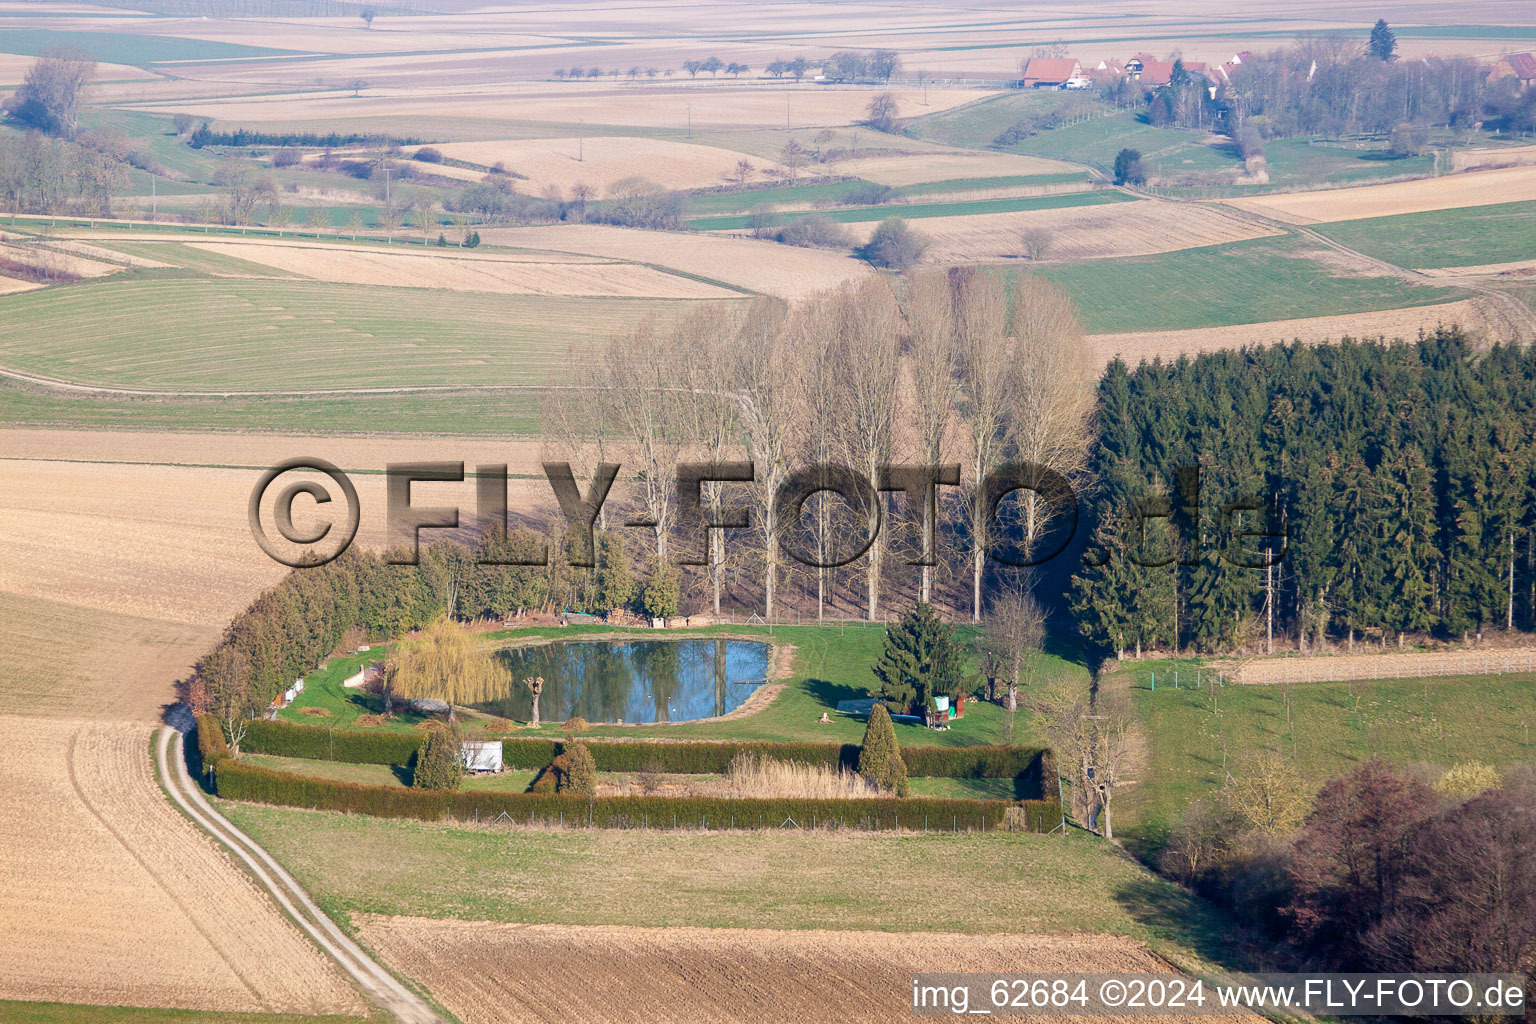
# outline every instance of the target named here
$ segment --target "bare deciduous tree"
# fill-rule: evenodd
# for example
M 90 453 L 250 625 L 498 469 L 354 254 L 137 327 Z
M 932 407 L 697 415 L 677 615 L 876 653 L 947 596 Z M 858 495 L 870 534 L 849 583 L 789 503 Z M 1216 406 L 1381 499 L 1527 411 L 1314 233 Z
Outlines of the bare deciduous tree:
M 956 352 L 956 327 L 951 290 L 944 272 L 930 269 L 909 276 L 905 308 L 907 331 L 907 364 L 910 376 L 919 458 L 924 465 L 939 466 L 944 462 L 945 446 L 958 394 Z M 932 565 L 924 564 L 921 569 L 920 598 L 927 603 L 932 598 Z M 924 563 L 936 558 L 936 552 L 926 549 L 928 531 L 923 529 Z
M 1026 228 L 1020 232 L 1019 238 L 1022 251 L 1025 256 L 1032 261 L 1044 259 L 1051 249 L 1054 241 L 1054 233 L 1048 228 L 1036 226 Z
M 531 727 L 537 727 L 541 724 L 540 707 L 540 701 L 545 682 L 542 677 L 525 677 L 522 681 L 530 693 L 532 706 L 530 723 Z
M 950 271 L 960 372 L 961 410 L 967 423 L 970 445 L 970 511 L 972 576 L 972 620 L 980 621 L 985 554 L 989 533 L 989 512 L 982 486 L 987 476 L 1001 461 L 1016 347 L 1007 332 L 1007 295 L 998 277 L 980 269 L 966 267 Z
M 874 278 L 855 286 L 845 286 L 833 304 L 837 359 L 841 367 L 838 408 L 839 447 L 877 495 L 881 482 L 881 466 L 892 461 L 893 439 L 892 422 L 896 405 L 900 363 L 901 317 L 893 295 L 882 279 Z M 886 543 L 884 530 L 877 531 L 867 553 L 866 600 L 867 617 L 874 622 L 878 616 L 883 559 Z M 871 527 L 878 529 L 878 517 Z
M 89 57 L 73 51 L 63 50 L 40 57 L 28 71 L 22 84 L 4 106 L 12 116 L 42 131 L 56 134 L 71 140 L 76 135 L 85 89 L 96 74 L 96 62 Z
M 764 547 L 765 616 L 771 619 L 774 614 L 779 560 L 779 526 L 775 510 L 777 491 L 786 479 L 799 402 L 795 387 L 794 354 L 790 333 L 785 329 L 786 309 L 779 300 L 764 298 L 755 300 L 745 314 L 734 342 L 737 358 L 733 383 L 740 402 L 742 436 L 756 471 L 752 487 L 758 528 Z
M 1017 710 L 1019 687 L 1031 685 L 1045 638 L 1045 615 L 1036 601 L 1029 594 L 1007 593 L 993 603 L 984 627 L 983 645 L 988 681 L 988 699 L 994 698 L 996 682 L 1004 687 L 1003 708 L 1011 713 Z
M 1097 372 L 1083 343 L 1083 328 L 1072 303 L 1060 288 L 1031 274 L 1020 277 L 1014 292 L 1012 333 L 1017 338 L 1009 415 L 1014 448 L 1021 460 L 1070 479 L 1087 469 L 1091 436 L 1089 421 L 1095 402 Z M 1057 511 L 1038 491 L 1019 491 L 1024 513 L 1023 548 L 1031 556 Z

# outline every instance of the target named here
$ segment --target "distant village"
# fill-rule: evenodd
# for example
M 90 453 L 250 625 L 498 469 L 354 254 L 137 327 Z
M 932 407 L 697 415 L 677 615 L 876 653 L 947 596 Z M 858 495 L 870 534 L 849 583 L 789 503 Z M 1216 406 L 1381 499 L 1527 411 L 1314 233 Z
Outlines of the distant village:
M 1244 62 L 1254 57 L 1252 51 L 1238 51 L 1228 60 L 1219 64 L 1199 61 L 1185 61 L 1175 57 L 1162 61 L 1149 53 L 1137 53 L 1125 60 L 1105 59 L 1087 70 L 1079 60 L 1069 57 L 1033 57 L 1024 62 L 1021 85 L 1027 89 L 1054 90 L 1084 90 L 1122 80 L 1134 81 L 1147 88 L 1160 88 L 1174 82 L 1180 68 L 1193 79 L 1205 79 L 1214 98 L 1217 89 L 1230 82 Z M 1505 78 L 1515 78 L 1522 88 L 1536 85 L 1536 56 L 1529 52 L 1501 54 L 1488 66 L 1487 84 L 1491 86 Z M 1437 61 L 1437 57 L 1418 58 L 1425 62 Z

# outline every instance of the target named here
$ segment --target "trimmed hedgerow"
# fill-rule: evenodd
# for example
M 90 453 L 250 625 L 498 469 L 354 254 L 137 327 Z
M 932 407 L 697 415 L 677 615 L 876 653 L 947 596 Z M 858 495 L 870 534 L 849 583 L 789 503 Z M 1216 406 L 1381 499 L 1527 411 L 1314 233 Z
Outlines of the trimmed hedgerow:
M 217 769 L 217 793 L 225 798 L 385 817 L 427 820 L 492 820 L 504 813 L 518 822 L 560 822 L 605 827 L 779 828 L 789 819 L 801 827 L 831 826 L 877 830 L 897 829 L 970 830 L 1002 828 L 1010 807 L 1028 830 L 1045 832 L 1060 823 L 1060 805 L 1054 800 L 1024 801 L 913 798 L 836 800 L 629 796 L 589 798 L 555 794 L 429 791 L 403 787 L 366 786 L 277 771 L 226 758 Z
M 856 769 L 860 745 L 804 742 L 611 740 L 585 739 L 600 772 L 637 772 L 649 765 L 669 774 L 723 774 L 738 754 L 752 753 L 783 761 Z M 339 729 L 266 720 L 251 722 L 244 747 L 252 752 L 355 763 L 408 764 L 424 741 L 422 734 Z M 1000 744 L 955 747 L 911 746 L 901 748 L 909 777 L 1042 779 L 1041 749 Z M 539 770 L 564 750 L 562 740 L 536 737 L 502 737 L 504 766 L 511 768 Z
M 232 753 L 229 747 L 221 725 L 216 717 L 210 714 L 196 716 L 196 730 L 199 759 L 203 771 L 211 771 L 222 761 L 231 757 Z
M 243 749 L 251 752 L 281 756 L 366 764 L 408 764 L 426 740 L 423 733 L 376 732 L 353 729 L 338 729 L 267 720 L 250 721 Z

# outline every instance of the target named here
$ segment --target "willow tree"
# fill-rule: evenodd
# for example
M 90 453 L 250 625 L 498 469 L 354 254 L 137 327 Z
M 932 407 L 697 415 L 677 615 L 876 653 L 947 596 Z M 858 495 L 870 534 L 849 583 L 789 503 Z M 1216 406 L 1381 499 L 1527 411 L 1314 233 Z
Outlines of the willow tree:
M 402 642 L 388 662 L 386 669 L 386 687 L 391 695 L 408 699 L 437 698 L 447 702 L 451 721 L 455 705 L 488 701 L 504 696 L 509 690 L 510 678 L 485 647 L 477 642 L 466 628 L 452 619 L 443 616 L 429 626 L 414 640 Z

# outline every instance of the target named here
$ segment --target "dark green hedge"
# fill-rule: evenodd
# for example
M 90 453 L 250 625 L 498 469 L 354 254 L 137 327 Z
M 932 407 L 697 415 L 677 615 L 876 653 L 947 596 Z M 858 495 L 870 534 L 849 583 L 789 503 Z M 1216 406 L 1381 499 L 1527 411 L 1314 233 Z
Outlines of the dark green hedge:
M 354 729 L 334 729 L 323 726 L 311 726 L 279 721 L 256 720 L 251 722 L 241 750 L 255 753 L 353 763 L 382 764 L 408 764 L 424 742 L 425 734 Z
M 599 771 L 634 772 L 653 764 L 662 772 L 673 774 L 723 774 L 735 757 L 744 752 L 758 753 L 779 760 L 848 768 L 857 767 L 859 744 L 797 742 L 613 740 L 587 740 Z M 243 749 L 258 753 L 358 763 L 408 764 L 424 740 L 420 734 L 339 729 L 266 720 L 252 722 Z M 1021 746 L 982 745 L 978 746 L 907 746 L 901 750 L 910 777 L 979 778 L 1017 778 L 1021 775 L 1038 786 L 1041 775 L 1041 749 Z M 560 739 L 502 736 L 505 767 L 537 770 L 550 762 L 563 749 Z
M 603 827 L 637 827 L 778 828 L 788 819 L 805 828 L 836 822 L 839 827 L 874 829 L 978 830 L 1000 828 L 1009 806 L 1023 806 L 1028 830 L 1045 832 L 1059 824 L 1060 810 L 1056 800 L 1024 801 L 913 798 L 847 800 L 686 798 L 629 796 L 591 799 L 551 794 L 426 791 L 403 787 L 365 786 L 282 772 L 227 759 L 217 769 L 217 793 L 226 798 L 395 818 L 475 820 L 493 820 L 504 812 L 516 821 L 562 822 Z

